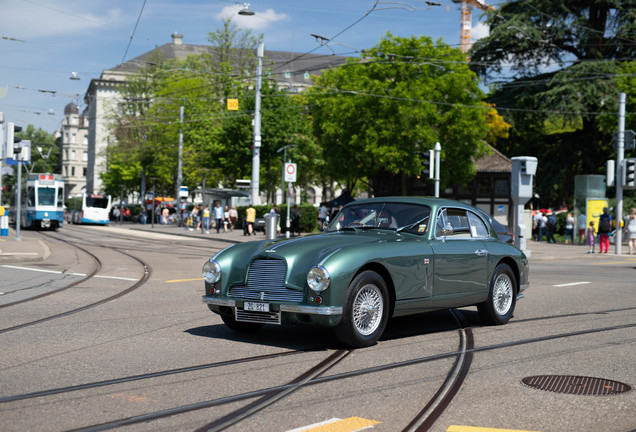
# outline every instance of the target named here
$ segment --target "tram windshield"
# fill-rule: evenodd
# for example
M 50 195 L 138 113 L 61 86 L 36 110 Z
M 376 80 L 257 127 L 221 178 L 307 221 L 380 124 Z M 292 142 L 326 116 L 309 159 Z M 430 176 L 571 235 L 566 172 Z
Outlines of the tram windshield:
M 40 187 L 38 190 L 38 205 L 45 206 L 55 206 L 55 202 L 56 188 L 44 188 Z

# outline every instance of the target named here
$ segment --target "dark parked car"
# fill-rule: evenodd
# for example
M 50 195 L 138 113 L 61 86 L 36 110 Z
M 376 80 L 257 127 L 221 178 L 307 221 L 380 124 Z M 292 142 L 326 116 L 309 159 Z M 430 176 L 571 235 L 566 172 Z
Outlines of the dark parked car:
M 460 202 L 435 198 L 385 197 L 353 202 L 343 207 L 323 233 L 292 239 L 253 241 L 231 246 L 217 253 L 204 264 L 205 294 L 203 300 L 213 312 L 219 314 L 227 326 L 238 331 L 254 331 L 266 324 L 299 324 L 332 328 L 340 341 L 349 346 L 362 347 L 374 344 L 381 336 L 389 318 L 435 310 L 476 305 L 482 319 L 491 324 L 504 324 L 511 318 L 517 301 L 528 284 L 528 262 L 522 251 L 499 239 L 489 220 L 481 211 Z

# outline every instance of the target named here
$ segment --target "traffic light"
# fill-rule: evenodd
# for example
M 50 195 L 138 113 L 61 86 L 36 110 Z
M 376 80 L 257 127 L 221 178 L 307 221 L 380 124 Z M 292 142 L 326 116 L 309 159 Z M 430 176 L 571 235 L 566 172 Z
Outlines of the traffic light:
M 14 158 L 15 148 L 14 144 L 21 142 L 21 138 L 15 137 L 15 133 L 22 130 L 22 126 L 17 126 L 11 122 L 7 122 L 6 156 L 8 158 Z
M 421 152 L 421 156 L 422 158 L 421 162 L 422 166 L 421 175 L 423 177 L 434 178 L 434 150 L 429 150 L 426 152 Z
M 624 176 L 623 187 L 627 189 L 632 189 L 636 188 L 636 183 L 635 179 L 636 175 L 636 158 L 629 158 L 624 160 Z

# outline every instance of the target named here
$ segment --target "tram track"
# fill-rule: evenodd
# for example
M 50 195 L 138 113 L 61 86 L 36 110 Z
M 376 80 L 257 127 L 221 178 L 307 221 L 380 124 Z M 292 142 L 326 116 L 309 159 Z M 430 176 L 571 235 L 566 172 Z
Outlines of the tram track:
M 422 364 L 455 358 L 447 377 L 421 411 L 413 417 L 404 431 L 416 431 L 420 432 L 428 430 L 444 412 L 451 402 L 453 397 L 460 389 L 468 373 L 473 356 L 479 353 L 598 333 L 615 331 L 636 327 L 636 323 L 607 326 L 542 336 L 480 347 L 475 346 L 471 328 L 466 328 L 462 321 L 458 330 L 460 337 L 459 345 L 457 350 L 342 372 L 327 376 L 323 374 L 346 357 L 352 351 L 340 350 L 330 351 L 329 355 L 316 365 L 287 383 L 178 406 L 171 408 L 150 412 L 74 429 L 71 431 L 95 431 L 108 430 L 200 410 L 243 401 L 252 401 L 243 407 L 210 422 L 196 429 L 197 432 L 208 431 L 220 431 L 256 415 L 258 411 L 277 402 L 284 397 L 305 387 L 335 382 L 381 372 Z M 275 358 L 302 354 L 325 349 L 320 347 L 301 351 L 289 351 L 179 368 L 120 378 L 0 398 L 0 404 L 29 399 L 40 398 L 62 393 L 75 392 L 97 387 L 115 386 L 123 383 L 155 378 L 163 376 L 184 374 L 205 369 L 218 368 L 248 362 L 257 362 Z M 455 319 L 462 320 L 460 312 Z
M 64 317 L 99 306 L 117 299 L 134 291 L 145 284 L 151 275 L 152 270 L 148 263 L 137 257 L 127 252 L 112 247 L 101 245 L 95 245 L 102 248 L 111 249 L 129 257 L 138 262 L 144 268 L 143 275 L 136 282 L 127 288 L 115 294 L 79 307 L 39 319 L 0 329 L 0 334 L 47 322 L 56 319 Z M 39 299 L 43 297 L 64 291 L 77 286 L 91 279 L 93 279 L 102 267 L 102 263 L 97 256 L 74 242 L 50 234 L 42 233 L 45 237 L 68 244 L 85 252 L 95 260 L 98 264 L 94 270 L 81 280 L 77 281 L 55 290 L 17 302 L 10 303 L 3 305 L 3 307 L 14 306 Z M 85 239 L 72 236 L 67 236 L 81 240 L 85 242 Z
M 18 305 L 24 303 L 37 300 L 66 290 L 75 286 L 79 285 L 92 278 L 101 270 L 102 264 L 98 257 L 90 252 L 86 249 L 76 245 L 74 247 L 82 251 L 92 258 L 95 263 L 95 268 L 81 279 L 74 281 L 64 286 L 30 297 L 20 300 L 0 305 L 0 309 Z M 23 289 L 35 288 L 34 286 L 25 288 Z M 43 234 L 46 236 L 51 237 L 45 234 Z

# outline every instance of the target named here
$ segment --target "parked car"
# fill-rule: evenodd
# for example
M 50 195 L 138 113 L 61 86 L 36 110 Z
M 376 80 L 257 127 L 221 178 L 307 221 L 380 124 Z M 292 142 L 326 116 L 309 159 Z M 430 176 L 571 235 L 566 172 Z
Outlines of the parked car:
M 512 316 L 517 300 L 528 284 L 528 261 L 522 251 L 499 239 L 487 217 L 471 206 L 453 200 L 417 197 L 385 197 L 352 202 L 341 209 L 325 232 L 299 238 L 255 241 L 233 245 L 217 253 L 204 264 L 202 271 L 205 282 L 204 302 L 233 330 L 245 332 L 254 331 L 266 324 L 299 324 L 332 328 L 340 341 L 349 347 L 363 347 L 375 344 L 382 334 L 389 318 L 435 310 L 476 305 L 482 319 L 489 324 L 506 324 Z

